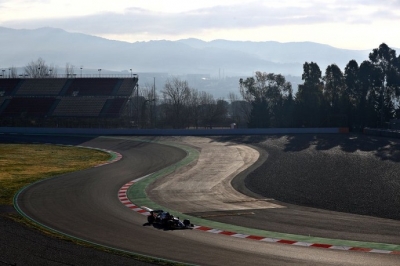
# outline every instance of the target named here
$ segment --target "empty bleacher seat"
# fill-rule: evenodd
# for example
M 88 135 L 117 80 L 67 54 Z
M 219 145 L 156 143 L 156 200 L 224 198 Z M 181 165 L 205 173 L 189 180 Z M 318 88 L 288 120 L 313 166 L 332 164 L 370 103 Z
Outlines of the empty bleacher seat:
M 16 93 L 16 95 L 51 95 L 58 95 L 63 87 L 66 81 L 66 79 L 50 78 L 42 78 L 40 79 L 26 79 L 21 85 Z
M 117 78 L 75 78 L 72 82 L 68 88 L 65 95 L 70 97 L 74 92 L 78 91 L 78 96 L 100 96 L 111 95 L 114 89 L 117 84 L 118 80 Z
M 63 78 L 11 79 L 0 79 L 0 124 L 13 126 L 18 125 L 64 126 L 80 126 L 91 125 L 93 121 L 102 125 L 108 125 L 109 121 L 117 121 L 121 116 L 123 109 L 137 84 L 137 78 Z
M 6 98 L 4 97 L 0 97 L 0 110 L 1 108 L 3 103 L 5 102 Z
M 17 88 L 17 86 L 21 80 L 21 79 L 12 78 L 8 79 L 3 78 L 1 79 L 0 80 L 0 97 L 12 95 L 13 91 Z
M 125 105 L 128 99 L 126 98 L 117 98 L 115 99 L 108 99 L 101 114 L 102 117 L 116 117 L 120 116 L 121 113 L 123 108 Z
M 132 94 L 137 83 L 137 79 L 127 78 L 125 79 L 123 79 L 123 81 L 120 87 L 117 92 L 117 95 L 120 96 L 129 96 Z
M 2 116 L 23 117 L 43 117 L 47 115 L 50 111 L 56 99 L 53 97 L 34 97 L 30 98 L 20 97 L 13 97 L 8 103 L 3 110 L 1 114 Z
M 75 116 L 80 117 L 98 117 L 108 97 L 66 97 L 61 99 L 61 100 L 53 112 L 52 116 L 56 116 L 71 117 Z

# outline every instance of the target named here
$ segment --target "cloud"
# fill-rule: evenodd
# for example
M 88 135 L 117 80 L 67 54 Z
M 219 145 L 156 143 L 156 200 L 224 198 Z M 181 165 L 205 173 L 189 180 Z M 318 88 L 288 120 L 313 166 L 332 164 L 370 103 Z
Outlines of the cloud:
M 400 20 L 400 0 L 382 0 L 378 2 L 373 0 L 366 0 L 346 1 L 340 0 L 322 1 L 293 1 L 283 0 L 279 3 L 272 5 L 265 1 L 255 1 L 250 3 L 231 5 L 222 5 L 176 13 L 158 12 L 136 7 L 128 7 L 122 13 L 110 12 L 97 13 L 93 15 L 46 19 L 12 20 L 3 22 L 1 26 L 17 28 L 27 28 L 52 27 L 61 28 L 66 30 L 98 35 L 115 34 L 150 34 L 155 35 L 159 34 L 166 35 L 194 34 L 207 30 L 216 30 L 244 29 L 271 26 L 308 25 L 327 23 L 367 24 L 377 20 Z

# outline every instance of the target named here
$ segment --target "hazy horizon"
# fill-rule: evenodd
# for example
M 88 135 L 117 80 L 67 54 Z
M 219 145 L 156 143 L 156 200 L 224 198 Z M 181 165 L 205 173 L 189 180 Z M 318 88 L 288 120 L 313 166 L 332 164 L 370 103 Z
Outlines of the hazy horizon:
M 1 0 L 0 5 L 0 26 L 18 29 L 32 29 L 44 27 L 61 28 L 69 32 L 77 32 L 119 41 L 133 42 L 155 40 L 169 40 L 173 41 L 190 38 L 195 38 L 206 41 L 222 39 L 236 41 L 251 41 L 255 42 L 274 41 L 283 43 L 292 42 L 312 42 L 324 44 L 343 49 L 366 50 L 376 47 L 383 42 L 392 47 L 400 47 L 400 36 L 390 32 L 394 25 L 400 22 L 400 6 L 398 1 L 388 0 L 377 1 L 361 0 L 348 2 L 344 0 L 309 1 L 282 0 L 271 5 L 269 1 L 253 0 L 205 0 L 200 2 L 184 1 L 155 1 L 123 0 L 116 2 L 109 2 L 65 0 L 34 1 L 16 0 Z

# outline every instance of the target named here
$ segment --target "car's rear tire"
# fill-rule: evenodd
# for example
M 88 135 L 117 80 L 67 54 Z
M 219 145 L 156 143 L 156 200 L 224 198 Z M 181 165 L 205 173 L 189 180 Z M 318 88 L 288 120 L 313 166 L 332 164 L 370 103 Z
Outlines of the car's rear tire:
M 151 215 L 147 217 L 148 222 L 149 224 L 153 224 L 155 220 L 154 216 Z
M 190 227 L 191 222 L 190 224 L 190 220 L 186 219 L 184 219 L 183 224 L 188 227 L 189 225 Z

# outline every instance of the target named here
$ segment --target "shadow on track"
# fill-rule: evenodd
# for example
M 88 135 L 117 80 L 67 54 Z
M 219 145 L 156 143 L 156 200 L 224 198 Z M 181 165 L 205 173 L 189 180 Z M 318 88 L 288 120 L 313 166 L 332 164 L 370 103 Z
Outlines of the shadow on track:
M 194 229 L 190 227 L 180 228 L 167 228 L 164 226 L 160 224 L 154 223 L 155 224 L 151 224 L 147 222 L 142 225 L 144 226 L 152 226 L 154 228 L 165 231 L 169 231 L 182 230 L 191 230 Z
M 228 141 L 245 144 L 259 144 L 271 140 L 283 140 L 287 143 L 282 147 L 284 152 L 300 152 L 308 149 L 313 146 L 319 151 L 329 150 L 337 147 L 341 149 L 341 151 L 348 153 L 353 153 L 358 151 L 369 152 L 382 160 L 389 160 L 395 162 L 400 162 L 400 140 L 388 138 L 372 136 L 368 136 L 360 134 L 300 134 L 296 135 L 264 135 L 242 136 L 229 136 L 215 137 L 214 139 L 218 141 Z

